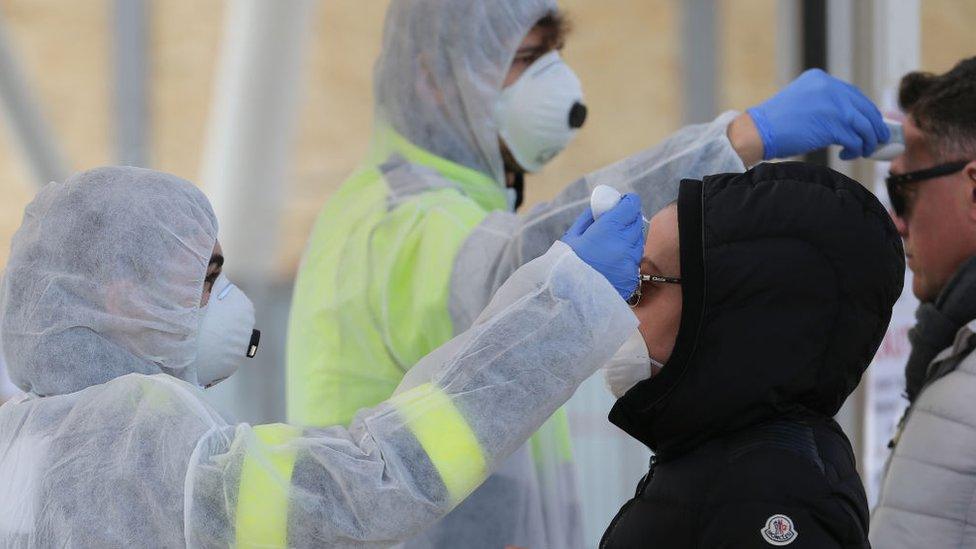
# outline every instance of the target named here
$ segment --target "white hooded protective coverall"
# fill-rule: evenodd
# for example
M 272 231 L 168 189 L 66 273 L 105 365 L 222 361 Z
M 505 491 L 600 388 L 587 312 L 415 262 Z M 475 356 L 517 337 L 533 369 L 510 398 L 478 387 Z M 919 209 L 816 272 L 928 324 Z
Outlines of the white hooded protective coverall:
M 0 408 L 0 547 L 67 547 L 386 546 L 412 535 L 454 507 L 571 395 L 577 385 L 605 362 L 636 324 L 635 318 L 604 277 L 583 263 L 562 242 L 515 274 L 469 330 L 421 361 L 431 376 L 372 409 L 361 410 L 349 427 L 299 428 L 287 425 L 229 425 L 203 401 L 193 368 L 205 275 L 217 234 L 217 222 L 205 197 L 191 184 L 172 176 L 138 168 L 99 168 L 44 187 L 26 211 L 22 227 L 17 231 L 0 293 L 0 334 L 13 381 L 27 393 Z
M 386 18 L 382 51 L 374 69 L 375 126 L 369 157 L 328 201 L 314 227 L 296 283 L 288 336 L 288 416 L 290 422 L 310 426 L 350 422 L 356 410 L 386 400 L 418 359 L 470 327 L 501 284 L 521 265 L 543 254 L 587 205 L 590 191 L 600 183 L 639 194 L 648 217 L 675 198 L 680 179 L 745 169 L 725 134 L 734 113 L 724 114 L 711 123 L 684 128 L 659 144 L 570 184 L 553 200 L 519 215 L 507 209 L 496 107 L 517 47 L 538 20 L 558 9 L 554 0 L 400 0 L 391 3 Z M 535 548 L 582 548 L 581 498 L 577 492 L 565 414 L 558 413 L 466 502 L 408 547 L 457 547 L 492 549 L 509 544 Z

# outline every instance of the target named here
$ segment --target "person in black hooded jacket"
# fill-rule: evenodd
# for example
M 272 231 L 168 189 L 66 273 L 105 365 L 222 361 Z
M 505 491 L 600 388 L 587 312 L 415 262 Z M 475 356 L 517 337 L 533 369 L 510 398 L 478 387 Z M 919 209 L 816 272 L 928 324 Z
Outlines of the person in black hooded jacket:
M 878 200 L 858 183 L 832 170 L 798 163 L 762 164 L 742 174 L 725 174 L 681 182 L 677 202 L 653 216 L 641 274 L 657 276 L 642 283 L 643 294 L 635 308 L 651 361 L 664 364 L 651 378 L 636 383 L 614 404 L 609 420 L 654 451 L 651 469 L 638 485 L 635 497 L 624 505 L 606 531 L 600 547 L 735 548 L 782 546 L 868 548 L 868 506 L 849 440 L 832 418 L 856 386 L 882 340 L 903 284 L 904 252 L 893 222 Z

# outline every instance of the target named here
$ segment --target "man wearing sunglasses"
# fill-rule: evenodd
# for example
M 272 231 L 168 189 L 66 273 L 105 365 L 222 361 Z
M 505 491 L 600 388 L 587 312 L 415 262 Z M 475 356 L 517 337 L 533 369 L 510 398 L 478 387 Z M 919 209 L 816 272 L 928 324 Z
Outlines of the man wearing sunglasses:
M 897 228 L 904 241 L 909 266 L 913 272 L 913 291 L 922 303 L 916 313 L 917 325 L 908 333 L 913 348 L 906 369 L 906 394 L 910 404 L 891 443 L 893 449 L 870 531 L 874 547 L 976 547 L 976 352 L 976 204 L 976 56 L 962 61 L 946 74 L 911 73 L 902 78 L 899 102 L 907 116 L 904 125 L 906 152 L 892 162 L 887 185 Z

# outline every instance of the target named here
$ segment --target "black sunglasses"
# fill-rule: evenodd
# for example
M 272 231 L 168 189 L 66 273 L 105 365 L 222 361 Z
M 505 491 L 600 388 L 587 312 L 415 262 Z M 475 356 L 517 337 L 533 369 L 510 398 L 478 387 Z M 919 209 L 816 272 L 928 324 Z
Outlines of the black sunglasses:
M 627 301 L 628 305 L 632 307 L 637 307 L 641 301 L 642 293 L 642 286 L 644 282 L 664 283 L 677 284 L 681 284 L 681 278 L 643 274 L 639 274 L 637 288 Z
M 951 162 L 920 170 L 894 175 L 889 175 L 885 181 L 890 201 L 895 214 L 899 217 L 904 217 L 907 210 L 907 205 L 904 193 L 904 187 L 911 184 L 955 173 L 962 169 L 971 162 L 967 160 Z

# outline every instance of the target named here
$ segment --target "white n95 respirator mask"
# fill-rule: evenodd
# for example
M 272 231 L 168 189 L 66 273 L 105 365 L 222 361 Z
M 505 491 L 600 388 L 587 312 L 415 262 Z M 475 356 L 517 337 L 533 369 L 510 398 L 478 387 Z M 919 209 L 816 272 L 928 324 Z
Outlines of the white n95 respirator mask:
M 565 148 L 585 121 L 587 110 L 583 102 L 582 88 L 578 77 L 563 61 L 557 51 L 552 51 L 539 58 L 512 84 L 503 90 L 496 106 L 496 116 L 500 137 L 521 167 L 529 172 L 537 171 Z
M 240 289 L 221 274 L 214 283 L 208 303 L 205 310 L 197 342 L 197 354 L 191 368 L 195 369 L 198 385 L 205 388 L 210 387 L 229 377 L 235 373 L 245 358 L 253 358 L 256 354 L 260 339 L 260 332 L 254 329 L 255 315 L 253 304 Z
M 660 369 L 664 365 L 649 356 L 646 343 L 639 329 L 635 328 L 632 334 L 622 345 L 615 354 L 603 367 L 603 374 L 606 385 L 612 394 L 619 399 L 636 384 L 651 377 L 654 369 Z

